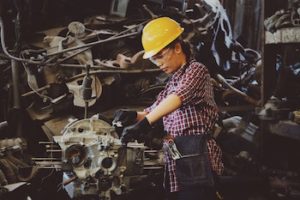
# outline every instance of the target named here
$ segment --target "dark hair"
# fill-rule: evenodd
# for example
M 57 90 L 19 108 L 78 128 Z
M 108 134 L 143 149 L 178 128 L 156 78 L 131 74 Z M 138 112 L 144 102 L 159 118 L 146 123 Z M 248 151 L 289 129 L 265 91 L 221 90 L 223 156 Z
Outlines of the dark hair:
M 182 49 L 184 54 L 186 55 L 187 60 L 190 60 L 192 57 L 192 53 L 190 44 L 186 41 L 185 41 L 180 37 L 176 39 L 166 46 L 165 48 L 174 48 L 177 43 L 180 43 Z

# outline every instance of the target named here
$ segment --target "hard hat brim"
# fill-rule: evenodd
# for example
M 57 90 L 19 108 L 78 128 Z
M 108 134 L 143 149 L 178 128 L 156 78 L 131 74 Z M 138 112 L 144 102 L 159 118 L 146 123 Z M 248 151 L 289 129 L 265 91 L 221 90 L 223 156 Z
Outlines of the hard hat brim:
M 166 42 L 158 48 L 154 49 L 150 51 L 145 51 L 144 55 L 143 56 L 144 59 L 146 59 L 150 58 L 158 53 L 164 48 L 180 36 L 184 30 L 184 28 L 181 28 L 181 30 L 177 32 L 178 33 L 168 40 L 164 41 Z

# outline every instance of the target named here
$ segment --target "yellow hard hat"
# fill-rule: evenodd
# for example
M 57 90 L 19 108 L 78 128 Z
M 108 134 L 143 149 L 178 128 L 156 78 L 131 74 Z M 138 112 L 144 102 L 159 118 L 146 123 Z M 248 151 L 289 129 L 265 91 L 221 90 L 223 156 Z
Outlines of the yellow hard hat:
M 143 58 L 146 59 L 151 57 L 158 53 L 161 50 L 173 41 L 179 36 L 180 36 L 184 29 L 174 20 L 168 17 L 160 17 L 162 18 L 158 18 L 151 21 L 144 27 L 142 35 L 142 44 L 145 51 Z

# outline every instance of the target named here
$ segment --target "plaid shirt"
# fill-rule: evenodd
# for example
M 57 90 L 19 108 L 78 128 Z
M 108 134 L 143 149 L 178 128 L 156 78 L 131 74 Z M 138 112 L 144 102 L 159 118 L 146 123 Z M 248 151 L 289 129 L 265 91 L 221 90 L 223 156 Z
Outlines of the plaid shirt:
M 193 60 L 175 72 L 166 86 L 164 90 L 160 92 L 156 100 L 153 105 L 145 109 L 146 112 L 150 112 L 166 97 L 171 94 L 175 94 L 181 98 L 182 106 L 173 112 L 163 118 L 164 128 L 173 137 L 185 135 L 189 135 L 206 134 L 212 129 L 218 117 L 218 110 L 213 97 L 213 88 L 210 81 L 210 76 L 206 67 L 203 65 Z M 224 167 L 221 158 L 222 154 L 220 148 L 213 139 L 208 139 L 207 144 L 211 165 L 214 172 L 219 175 L 222 173 Z M 175 161 L 165 152 L 166 169 L 169 174 L 170 192 L 174 192 L 180 190 L 175 173 Z

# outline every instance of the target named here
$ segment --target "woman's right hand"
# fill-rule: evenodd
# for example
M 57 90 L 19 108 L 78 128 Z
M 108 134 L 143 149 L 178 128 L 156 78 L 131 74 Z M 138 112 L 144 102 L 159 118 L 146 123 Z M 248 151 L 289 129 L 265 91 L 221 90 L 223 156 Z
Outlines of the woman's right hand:
M 121 109 L 121 110 L 116 111 L 114 117 L 113 122 L 112 120 L 112 125 L 119 128 L 124 127 L 131 125 L 135 123 L 137 119 L 137 113 L 136 111 L 126 110 Z

